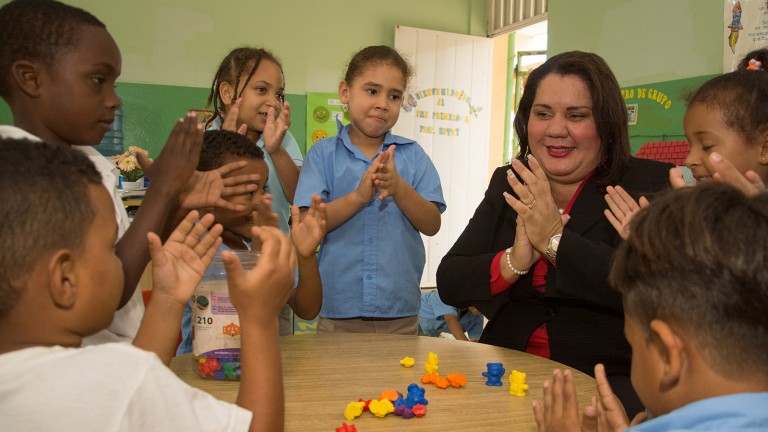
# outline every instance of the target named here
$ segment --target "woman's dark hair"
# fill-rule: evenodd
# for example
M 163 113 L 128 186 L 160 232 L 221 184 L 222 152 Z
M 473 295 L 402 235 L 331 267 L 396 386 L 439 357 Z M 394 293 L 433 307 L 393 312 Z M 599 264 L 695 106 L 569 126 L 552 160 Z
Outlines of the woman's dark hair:
M 344 79 L 347 84 L 351 86 L 352 81 L 364 72 L 368 68 L 382 64 L 390 65 L 398 69 L 402 72 L 406 88 L 410 79 L 413 74 L 413 70 L 406 60 L 394 49 L 390 47 L 381 45 L 383 46 L 369 46 L 357 52 L 350 61 Z
M 618 82 L 607 64 L 601 57 L 595 54 L 577 51 L 571 51 L 551 57 L 542 65 L 531 72 L 525 85 L 519 108 L 514 121 L 514 128 L 520 142 L 520 152 L 516 157 L 525 163 L 525 156 L 529 151 L 527 127 L 536 93 L 542 80 L 552 74 L 563 76 L 574 76 L 582 80 L 589 90 L 592 102 L 592 110 L 600 141 L 601 160 L 593 176 L 598 185 L 602 187 L 619 182 L 628 166 L 630 155 L 628 132 L 628 121 L 626 107 Z
M 768 131 L 768 87 L 768 73 L 761 70 L 740 70 L 718 76 L 704 83 L 693 95 L 689 100 L 688 105 L 701 104 L 720 112 L 723 120 L 728 127 L 737 132 L 744 138 L 746 143 L 751 144 L 755 142 L 759 136 Z
M 214 110 L 214 114 L 206 123 L 206 129 L 223 111 L 223 107 L 226 105 L 222 99 L 219 88 L 222 82 L 228 82 L 234 89 L 232 100 L 226 102 L 230 103 L 236 101 L 242 94 L 242 89 L 238 95 L 237 91 L 242 81 L 243 87 L 243 91 L 263 59 L 273 62 L 282 70 L 282 65 L 270 51 L 261 48 L 243 47 L 232 50 L 221 62 L 213 80 L 207 102 L 207 106 L 213 106 Z M 250 65 L 250 70 L 246 70 Z

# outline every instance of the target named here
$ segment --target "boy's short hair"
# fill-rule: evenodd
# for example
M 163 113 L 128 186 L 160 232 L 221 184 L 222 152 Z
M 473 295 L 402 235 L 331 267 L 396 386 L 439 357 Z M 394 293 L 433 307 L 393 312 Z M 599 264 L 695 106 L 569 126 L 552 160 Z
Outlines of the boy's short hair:
M 264 160 L 264 155 L 263 150 L 249 140 L 246 136 L 236 132 L 225 130 L 209 130 L 204 132 L 204 143 L 201 152 L 197 170 L 202 171 L 209 171 L 223 166 L 226 157 L 234 157 L 242 159 L 253 159 Z
M 57 56 L 76 44 L 79 33 L 75 30 L 81 25 L 91 25 L 105 28 L 104 24 L 93 15 L 81 9 L 52 0 L 14 0 L 0 9 L 0 96 L 6 98 L 10 95 L 9 87 L 11 67 L 14 62 L 24 59 L 51 66 Z
M 101 185 L 101 175 L 87 156 L 71 147 L 18 139 L 0 139 L 0 222 L 0 237 L 3 243 L 0 254 L 0 319 L 4 318 L 15 306 L 22 294 L 22 285 L 37 261 L 47 253 L 60 248 L 79 250 L 82 246 L 88 230 L 95 217 L 88 189 L 88 184 Z
M 616 251 L 609 281 L 622 292 L 625 311 L 647 331 L 652 320 L 658 319 L 684 326 L 694 338 L 709 365 L 727 377 L 741 377 L 748 374 L 765 374 L 765 362 L 768 357 L 768 233 L 768 193 L 749 198 L 729 185 L 714 182 L 694 187 L 680 189 L 658 197 L 649 208 L 643 210 L 632 221 L 630 238 Z

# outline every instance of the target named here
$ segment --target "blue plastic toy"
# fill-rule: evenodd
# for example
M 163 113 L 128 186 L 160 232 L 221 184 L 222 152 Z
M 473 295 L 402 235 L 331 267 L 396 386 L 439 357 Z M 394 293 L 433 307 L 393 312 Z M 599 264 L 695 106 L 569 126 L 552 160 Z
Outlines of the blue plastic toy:
M 502 363 L 487 363 L 487 372 L 483 372 L 482 375 L 487 378 L 486 385 L 491 386 L 501 386 L 502 384 L 501 379 L 505 372 L 505 370 Z

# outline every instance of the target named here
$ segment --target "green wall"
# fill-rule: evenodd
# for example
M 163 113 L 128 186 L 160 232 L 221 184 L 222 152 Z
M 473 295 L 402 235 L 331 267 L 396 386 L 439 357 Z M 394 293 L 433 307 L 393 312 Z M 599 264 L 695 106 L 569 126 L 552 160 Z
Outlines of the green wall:
M 548 51 L 550 55 L 572 50 L 592 51 L 601 55 L 611 67 L 622 86 L 627 86 L 675 80 L 705 75 L 722 73 L 723 21 L 723 1 L 704 0 L 550 0 L 548 16 Z
M 220 61 L 232 48 L 244 45 L 264 47 L 274 52 L 282 62 L 286 80 L 287 99 L 291 103 L 292 117 L 291 131 L 303 149 L 306 139 L 306 91 L 336 91 L 349 58 L 362 47 L 379 44 L 394 45 L 394 26 L 399 25 L 481 36 L 486 34 L 486 0 L 389 0 L 383 3 L 353 0 L 333 0 L 326 2 L 303 0 L 284 1 L 242 0 L 215 2 L 200 0 L 127 1 L 65 0 L 69 4 L 86 9 L 103 21 L 121 49 L 123 68 L 117 89 L 124 102 L 124 130 L 127 145 L 135 145 L 149 149 L 152 156 L 161 148 L 176 119 L 189 109 L 204 108 L 211 80 Z M 0 124 L 10 124 L 12 120 L 7 105 L 0 101 Z M 9 1 L 0 0 L 0 6 Z
M 550 0 L 548 16 L 548 55 L 573 50 L 595 52 L 605 59 L 615 74 L 622 88 L 626 103 L 639 105 L 637 124 L 629 127 L 631 148 L 635 153 L 644 142 L 685 140 L 682 123 L 686 105 L 686 93 L 697 88 L 712 76 L 722 73 L 723 21 L 723 1 L 681 0 Z
M 686 108 L 688 96 L 702 84 L 716 75 L 702 76 L 671 81 L 635 86 L 622 87 L 622 93 L 627 104 L 638 104 L 637 124 L 629 126 L 630 143 L 633 153 L 637 152 L 643 143 L 659 141 L 673 141 L 686 140 L 682 125 L 682 121 Z

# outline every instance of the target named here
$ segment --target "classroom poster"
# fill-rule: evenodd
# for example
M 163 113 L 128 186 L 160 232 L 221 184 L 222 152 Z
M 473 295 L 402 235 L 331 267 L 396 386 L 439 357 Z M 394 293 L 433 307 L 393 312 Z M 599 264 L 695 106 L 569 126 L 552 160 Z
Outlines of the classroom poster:
M 744 56 L 752 50 L 768 46 L 768 0 L 724 0 L 723 51 L 723 72 L 733 71 Z
M 308 151 L 314 142 L 327 137 L 336 135 L 338 131 L 336 119 L 339 119 L 345 124 L 349 123 L 349 119 L 345 117 L 341 101 L 339 100 L 338 93 L 329 93 L 307 92 L 307 133 L 306 150 Z

